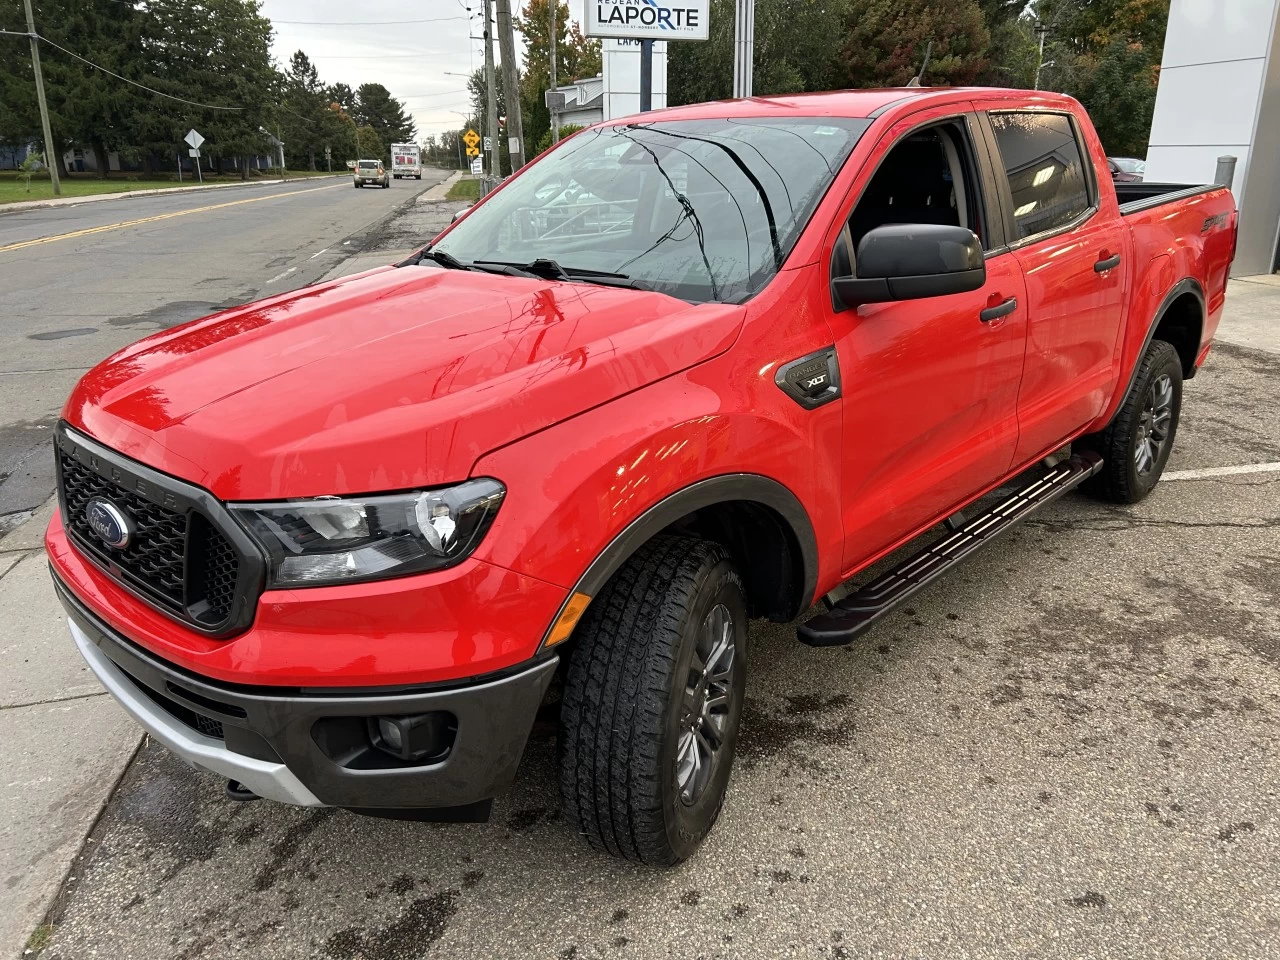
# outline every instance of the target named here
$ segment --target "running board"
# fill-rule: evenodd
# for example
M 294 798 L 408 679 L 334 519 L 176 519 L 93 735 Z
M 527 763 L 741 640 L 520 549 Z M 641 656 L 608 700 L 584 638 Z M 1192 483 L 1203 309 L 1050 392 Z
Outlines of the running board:
M 799 626 L 797 631 L 800 641 L 812 646 L 843 645 L 856 638 L 887 613 L 1039 508 L 1057 499 L 1099 471 L 1104 461 L 1096 454 L 1084 452 L 1064 460 L 987 511 L 969 519 L 943 539 L 927 547 L 886 573 L 835 603 L 829 611 L 814 617 Z

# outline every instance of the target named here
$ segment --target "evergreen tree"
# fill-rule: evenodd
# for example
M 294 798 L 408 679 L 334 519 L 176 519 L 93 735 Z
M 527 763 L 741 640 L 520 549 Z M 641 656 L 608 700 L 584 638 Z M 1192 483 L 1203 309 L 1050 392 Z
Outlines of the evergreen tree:
M 402 142 L 411 142 L 417 130 L 412 120 L 406 112 L 404 104 L 392 96 L 384 85 L 377 83 L 364 83 L 358 88 L 353 116 L 358 126 L 371 126 L 383 144 Z

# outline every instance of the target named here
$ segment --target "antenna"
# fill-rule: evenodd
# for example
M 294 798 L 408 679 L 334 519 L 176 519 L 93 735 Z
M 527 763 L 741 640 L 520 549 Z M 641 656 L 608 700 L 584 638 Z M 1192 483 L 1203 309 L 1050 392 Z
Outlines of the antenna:
M 909 87 L 921 87 L 923 77 L 925 73 L 930 59 L 933 43 L 931 40 L 927 45 L 923 62 L 919 72 L 907 85 Z

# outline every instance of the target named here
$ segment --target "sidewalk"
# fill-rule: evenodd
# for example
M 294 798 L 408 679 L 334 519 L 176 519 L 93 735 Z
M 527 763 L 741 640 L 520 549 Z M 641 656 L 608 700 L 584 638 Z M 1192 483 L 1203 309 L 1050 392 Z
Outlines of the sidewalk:
M 0 538 L 0 652 L 4 668 L 0 676 L 0 767 L 5 773 L 0 810 L 0 960 L 19 956 L 29 936 L 41 922 L 65 878 L 74 883 L 73 861 L 142 738 L 142 732 L 98 685 L 74 648 L 52 588 L 40 540 L 53 508 L 50 500 L 20 527 Z M 1280 354 L 1280 278 L 1263 277 L 1231 281 L 1219 340 Z M 445 206 L 411 207 L 407 218 L 425 237 L 440 229 L 452 212 Z M 390 248 L 350 259 L 330 275 L 338 276 L 392 261 L 410 250 Z
M 449 189 L 464 176 L 463 171 L 456 171 L 443 181 L 433 186 L 418 197 L 417 203 L 437 202 L 445 200 Z
M 4 626 L 0 641 L 0 769 L 4 770 L 0 807 L 0 958 L 16 957 L 43 918 L 68 873 L 68 869 L 141 740 L 141 730 L 103 690 L 74 649 L 48 574 L 41 538 L 53 507 L 52 500 L 0 541 L 0 605 Z
M 86 203 L 143 196 L 181 194 L 190 192 L 256 186 L 265 186 L 350 176 L 349 171 L 313 177 L 300 177 L 265 180 L 255 180 L 210 184 L 195 184 L 188 186 L 152 188 L 100 194 L 80 197 L 64 197 L 33 201 L 23 201 L 0 204 L 0 216 L 9 213 L 52 207 L 70 206 Z

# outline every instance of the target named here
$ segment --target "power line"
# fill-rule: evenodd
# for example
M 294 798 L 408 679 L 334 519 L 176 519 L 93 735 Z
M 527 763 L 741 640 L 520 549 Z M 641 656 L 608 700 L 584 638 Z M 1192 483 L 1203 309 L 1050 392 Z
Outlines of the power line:
M 88 65 L 117 79 L 164 98 L 173 100 L 202 108 L 235 112 L 243 111 L 244 107 L 233 107 L 207 104 L 167 94 L 115 73 L 65 48 L 43 36 L 37 35 L 39 40 Z
M 273 23 L 289 25 L 322 26 L 402 25 L 471 19 L 470 15 L 432 18 L 374 21 L 322 21 L 300 20 L 279 20 L 267 17 Z M 178 8 L 151 0 L 111 0 L 137 9 L 152 8 L 177 12 L 186 12 Z
M 452 17 L 445 17 L 399 20 L 377 21 L 309 21 L 281 20 L 271 19 L 272 24 L 316 26 L 358 26 L 367 25 L 371 26 L 434 23 L 447 21 L 467 20 L 471 17 L 456 16 Z M 129 0 L 122 0 L 123 3 Z

